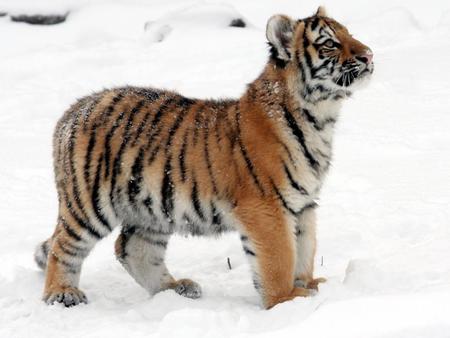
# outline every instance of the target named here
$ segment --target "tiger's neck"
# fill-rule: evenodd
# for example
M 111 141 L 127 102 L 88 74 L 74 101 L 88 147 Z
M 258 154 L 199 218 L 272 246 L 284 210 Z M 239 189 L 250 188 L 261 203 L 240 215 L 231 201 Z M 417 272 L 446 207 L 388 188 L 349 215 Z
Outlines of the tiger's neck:
M 322 87 L 316 85 L 314 86 L 303 83 L 302 79 L 289 75 L 292 71 L 285 69 L 276 68 L 272 62 L 269 62 L 262 73 L 256 80 L 249 84 L 247 91 L 243 98 L 245 100 L 254 100 L 256 104 L 264 107 L 265 109 L 270 110 L 278 106 L 283 106 L 293 110 L 300 109 L 308 109 L 320 123 L 330 118 L 337 119 L 342 103 L 342 99 L 349 96 L 351 93 L 335 93 L 328 95 L 323 95 L 322 91 Z
M 342 100 L 330 99 L 313 102 L 306 100 L 302 94 L 303 90 L 302 84 L 296 79 L 289 79 L 287 71 L 274 68 L 269 62 L 262 74 L 255 81 L 249 85 L 247 92 L 241 100 L 246 102 L 255 108 L 247 111 L 263 111 L 265 116 L 273 121 L 281 132 L 280 138 L 294 150 L 300 150 L 299 161 L 306 159 L 313 172 L 319 177 L 328 170 L 332 155 L 332 147 L 335 124 L 337 120 Z M 261 129 L 261 133 L 267 132 Z

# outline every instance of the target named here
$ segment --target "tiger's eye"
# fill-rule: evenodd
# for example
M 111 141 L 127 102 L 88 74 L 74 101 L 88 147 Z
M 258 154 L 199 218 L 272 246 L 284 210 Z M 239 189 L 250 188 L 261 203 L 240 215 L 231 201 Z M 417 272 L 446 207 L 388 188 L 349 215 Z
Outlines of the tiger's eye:
M 333 48 L 335 45 L 334 41 L 330 39 L 329 39 L 324 43 L 324 47 L 325 46 L 329 48 Z

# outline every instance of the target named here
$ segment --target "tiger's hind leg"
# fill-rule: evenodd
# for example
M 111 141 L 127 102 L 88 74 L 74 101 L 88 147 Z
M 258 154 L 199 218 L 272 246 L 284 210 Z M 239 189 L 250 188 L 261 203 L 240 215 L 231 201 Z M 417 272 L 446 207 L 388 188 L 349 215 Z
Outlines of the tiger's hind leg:
M 171 234 L 147 229 L 143 229 L 135 226 L 125 226 L 116 241 L 115 246 L 116 257 L 134 279 L 140 285 L 152 295 L 160 291 L 168 289 L 172 289 L 180 295 L 190 298 L 199 298 L 201 295 L 201 287 L 195 282 L 188 279 L 175 280 L 169 272 L 164 262 L 165 254 L 169 238 Z
M 56 302 L 61 303 L 68 307 L 82 303 L 87 303 L 87 299 L 84 293 L 78 289 L 80 275 L 82 263 L 101 236 L 96 233 L 97 237 L 91 234 L 79 235 L 71 220 L 59 217 L 58 224 L 52 237 L 38 246 L 35 253 L 35 259 L 38 265 L 45 270 L 46 278 L 43 300 L 48 304 L 52 304 Z

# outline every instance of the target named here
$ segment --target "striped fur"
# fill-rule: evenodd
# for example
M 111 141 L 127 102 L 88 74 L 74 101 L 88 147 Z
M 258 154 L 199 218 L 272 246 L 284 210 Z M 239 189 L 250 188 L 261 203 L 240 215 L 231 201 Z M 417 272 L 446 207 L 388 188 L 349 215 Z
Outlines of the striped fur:
M 173 92 L 148 88 L 125 87 L 106 90 L 80 99 L 65 113 L 56 126 L 54 137 L 54 166 L 59 203 L 57 225 L 53 236 L 38 247 L 35 258 L 39 266 L 46 269 L 44 300 L 49 303 L 60 302 L 70 306 L 87 300 L 78 287 L 82 262 L 96 243 L 118 226 L 123 227 L 115 246 L 117 258 L 137 282 L 152 294 L 170 288 L 185 296 L 195 298 L 201 295 L 200 286 L 189 280 L 175 280 L 165 266 L 164 259 L 170 236 L 174 233 L 190 234 L 195 236 L 216 235 L 232 230 L 240 232 L 244 251 L 252 266 L 255 285 L 261 295 L 264 306 L 268 308 L 297 296 L 307 296 L 323 279 L 313 279 L 313 264 L 315 249 L 315 202 L 330 164 L 333 129 L 342 99 L 351 94 L 355 84 L 372 72 L 374 66 L 365 59 L 368 48 L 350 36 L 346 29 L 320 10 L 316 15 L 302 20 L 294 21 L 284 16 L 275 16 L 268 23 L 267 35 L 271 48 L 271 55 L 266 67 L 239 100 L 212 101 L 187 98 Z

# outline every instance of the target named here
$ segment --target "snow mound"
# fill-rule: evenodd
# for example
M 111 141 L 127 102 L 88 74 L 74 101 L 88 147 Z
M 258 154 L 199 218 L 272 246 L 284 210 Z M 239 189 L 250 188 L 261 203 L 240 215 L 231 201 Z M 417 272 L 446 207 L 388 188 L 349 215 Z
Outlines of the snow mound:
M 233 6 L 225 4 L 198 4 L 185 8 L 170 12 L 154 21 L 148 21 L 145 25 L 145 40 L 149 42 L 161 42 L 174 30 L 180 31 L 186 34 L 202 31 L 206 29 L 210 30 L 219 29 L 223 29 L 229 27 L 243 28 L 249 26 L 248 22 Z
M 39 14 L 35 15 L 15 15 L 11 16 L 11 20 L 15 22 L 22 22 L 30 24 L 39 25 L 52 25 L 61 23 L 65 21 L 68 14 L 69 13 L 66 13 L 62 15 L 43 15 Z

